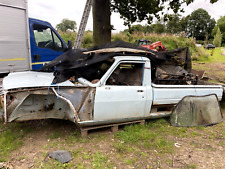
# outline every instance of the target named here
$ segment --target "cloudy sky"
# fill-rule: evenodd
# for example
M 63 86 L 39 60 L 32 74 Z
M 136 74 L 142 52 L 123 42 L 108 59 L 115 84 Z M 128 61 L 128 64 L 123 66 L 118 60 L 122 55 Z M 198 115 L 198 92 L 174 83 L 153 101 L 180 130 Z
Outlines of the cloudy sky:
M 29 17 L 31 17 L 47 21 L 51 23 L 55 28 L 56 24 L 60 23 L 62 19 L 67 18 L 71 20 L 76 20 L 78 27 L 80 22 L 83 12 L 86 1 L 87 0 L 65 0 L 61 1 L 51 0 L 28 0 L 28 7 Z M 211 4 L 208 2 L 211 0 L 195 0 L 195 2 L 188 6 L 189 7 L 183 6 L 185 10 L 184 16 L 190 14 L 195 10 L 199 8 L 203 8 L 204 9 L 217 21 L 220 17 L 225 15 L 225 0 L 218 0 L 218 2 Z M 111 22 L 115 29 L 117 29 L 113 32 L 118 32 L 127 28 L 123 24 L 123 20 L 121 19 L 120 18 L 118 13 L 113 13 L 111 18 Z M 92 30 L 92 15 L 90 15 L 86 29 L 87 30 Z M 146 22 L 142 22 L 143 25 Z

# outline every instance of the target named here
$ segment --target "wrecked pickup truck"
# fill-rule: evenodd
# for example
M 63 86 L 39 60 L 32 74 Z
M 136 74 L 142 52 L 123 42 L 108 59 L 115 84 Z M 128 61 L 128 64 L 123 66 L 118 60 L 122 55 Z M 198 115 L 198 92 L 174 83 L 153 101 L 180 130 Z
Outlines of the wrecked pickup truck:
M 200 96 L 211 94 L 215 94 L 220 101 L 222 98 L 223 88 L 219 85 L 204 85 L 192 84 L 192 79 L 186 79 L 186 84 L 170 85 L 163 83 L 159 84 L 160 78 L 153 80 L 153 68 L 150 59 L 142 55 L 138 56 L 115 56 L 110 59 L 110 64 L 102 63 L 100 69 L 105 71 L 101 76 L 101 78 L 97 78 L 90 81 L 82 77 L 77 78 L 72 78 L 61 83 L 56 84 L 52 84 L 54 77 L 52 73 L 38 72 L 30 72 L 10 73 L 3 81 L 3 89 L 1 98 L 2 108 L 1 114 L 5 122 L 33 120 L 38 119 L 46 119 L 50 118 L 70 120 L 81 127 L 126 122 L 135 120 L 159 118 L 169 116 L 174 106 L 187 95 Z M 154 75 L 160 72 L 163 77 L 162 69 L 158 71 L 154 70 Z

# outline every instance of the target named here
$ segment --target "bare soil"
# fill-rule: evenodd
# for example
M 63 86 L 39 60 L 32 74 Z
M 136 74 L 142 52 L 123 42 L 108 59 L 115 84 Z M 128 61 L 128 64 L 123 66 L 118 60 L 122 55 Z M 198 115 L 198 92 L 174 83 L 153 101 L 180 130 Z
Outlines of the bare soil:
M 65 121 L 54 120 L 50 120 L 49 124 L 39 127 L 34 123 L 28 125 L 33 128 L 33 132 L 30 133 L 23 139 L 24 145 L 18 149 L 12 152 L 11 156 L 8 162 L 3 164 L 9 168 L 21 169 L 28 168 L 46 168 L 45 164 L 55 160 L 46 157 L 47 153 L 55 150 L 64 149 L 69 151 L 73 157 L 73 161 L 70 162 L 73 167 L 80 163 L 85 168 L 100 168 L 93 166 L 93 155 L 99 153 L 107 157 L 106 163 L 111 163 L 104 168 L 183 168 L 225 168 L 225 122 L 213 126 L 207 127 L 203 130 L 197 130 L 196 135 L 189 135 L 186 137 L 169 136 L 175 141 L 174 148 L 174 153 L 168 154 L 162 154 L 156 150 L 142 149 L 132 152 L 118 152 L 113 145 L 116 143 L 114 135 L 109 129 L 102 129 L 93 131 L 89 134 L 87 139 L 82 139 L 71 143 L 68 139 L 71 134 L 78 132 L 73 123 Z M 52 134 L 57 132 L 62 134 L 51 139 Z M 195 131 L 195 128 L 189 128 L 190 132 Z M 79 138 L 80 134 L 72 136 Z M 58 165 L 57 169 L 65 167 Z M 53 166 L 49 168 L 54 168 L 57 166 Z M 50 163 L 50 166 L 55 164 Z
M 224 57 L 225 55 L 225 49 L 222 49 L 222 53 L 221 53 Z
M 225 63 L 194 63 L 193 65 L 193 69 L 200 70 L 205 70 L 205 76 L 210 78 L 210 80 L 212 80 L 216 82 L 218 82 L 225 83 Z

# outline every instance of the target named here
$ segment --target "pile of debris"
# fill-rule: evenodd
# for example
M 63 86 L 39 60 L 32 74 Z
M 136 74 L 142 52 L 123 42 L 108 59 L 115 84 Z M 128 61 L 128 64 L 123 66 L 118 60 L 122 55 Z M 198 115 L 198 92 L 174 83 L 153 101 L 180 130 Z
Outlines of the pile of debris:
M 197 84 L 197 77 L 191 73 L 191 58 L 190 53 L 188 47 L 181 48 L 160 52 L 156 52 L 152 50 L 148 49 L 129 43 L 122 41 L 117 41 L 105 45 L 99 46 L 94 47 L 87 50 L 75 49 L 70 50 L 64 53 L 60 56 L 54 60 L 47 64 L 42 67 L 40 71 L 44 71 L 55 70 L 54 73 L 55 79 L 54 77 L 53 83 L 59 83 L 71 79 L 74 81 L 80 77 L 82 77 L 90 81 L 96 79 L 100 79 L 105 72 L 109 69 L 113 62 L 113 56 L 135 56 L 146 57 L 150 59 L 151 61 L 152 77 L 152 81 L 157 84 Z

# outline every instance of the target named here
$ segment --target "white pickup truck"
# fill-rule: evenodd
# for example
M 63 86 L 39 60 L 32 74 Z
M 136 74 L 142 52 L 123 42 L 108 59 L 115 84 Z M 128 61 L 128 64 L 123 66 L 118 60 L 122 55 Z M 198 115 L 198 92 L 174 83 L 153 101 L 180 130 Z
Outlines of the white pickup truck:
M 127 122 L 136 120 L 165 117 L 170 115 L 173 107 L 183 98 L 188 95 L 197 96 L 201 96 L 215 93 L 220 101 L 222 99 L 223 89 L 221 85 L 171 85 L 153 84 L 151 77 L 151 63 L 148 58 L 135 56 L 116 56 L 112 64 L 102 77 L 91 82 L 83 78 L 79 78 L 77 83 L 73 84 L 70 80 L 56 85 L 50 85 L 54 77 L 51 73 L 31 72 L 10 73 L 3 81 L 2 102 L 2 115 L 5 122 L 18 121 L 22 121 L 48 118 L 65 119 L 72 121 L 81 127 L 123 122 Z

